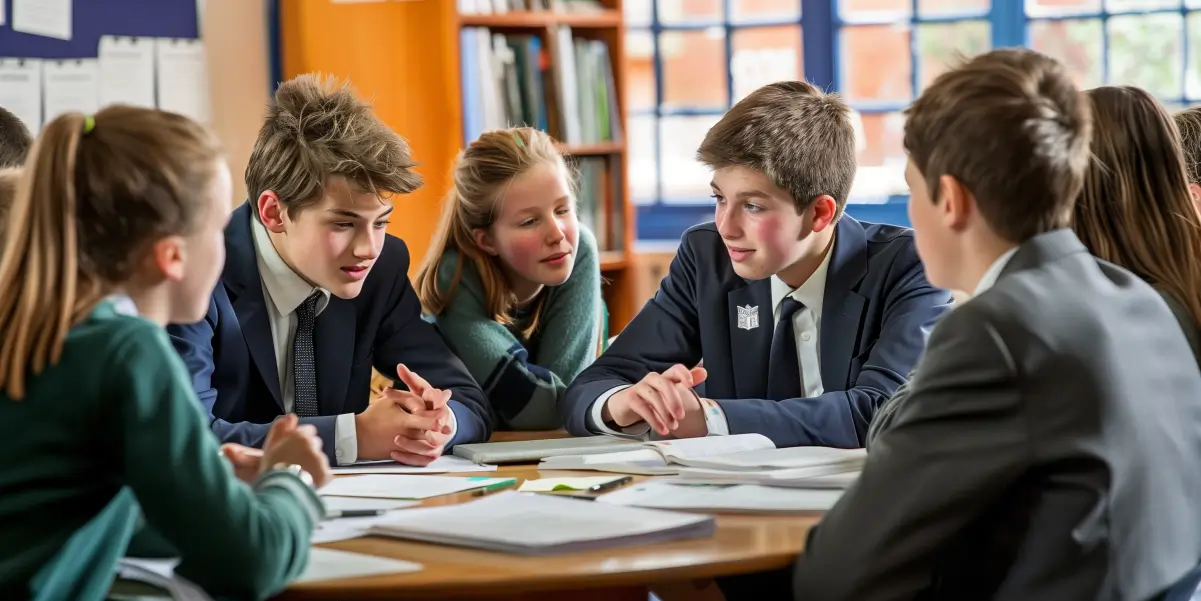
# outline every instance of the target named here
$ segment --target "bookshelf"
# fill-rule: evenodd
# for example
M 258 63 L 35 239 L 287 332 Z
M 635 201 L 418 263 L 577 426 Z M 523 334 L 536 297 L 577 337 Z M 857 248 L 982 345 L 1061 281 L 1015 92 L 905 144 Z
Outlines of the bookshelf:
M 414 275 L 426 252 L 439 217 L 441 201 L 451 183 L 450 175 L 455 158 L 465 143 L 464 109 L 471 101 L 464 92 L 461 65 L 462 33 L 465 28 L 486 28 L 494 33 L 538 36 L 547 41 L 558 27 L 569 27 L 573 38 L 603 42 L 607 50 L 618 107 L 623 107 L 625 86 L 622 0 L 588 1 L 601 9 L 593 12 L 514 11 L 498 14 L 464 14 L 459 7 L 468 5 L 468 0 L 333 3 L 328 0 L 286 0 L 278 3 L 280 76 L 285 79 L 308 72 L 329 73 L 350 81 L 363 97 L 370 99 L 380 118 L 409 141 L 426 185 L 415 192 L 393 200 L 397 210 L 388 231 L 404 239 L 411 253 L 410 276 Z M 605 213 L 621 221 L 621 229 L 608 237 L 610 243 L 601 252 L 604 293 L 610 316 L 610 334 L 618 334 L 640 309 L 634 270 L 634 211 L 629 199 L 625 114 L 619 110 L 612 113 L 623 135 L 617 139 L 564 142 L 559 148 L 574 161 L 592 160 L 603 165 L 602 179 L 613 182 L 601 197 Z M 581 0 L 553 0 L 557 4 L 582 4 Z M 502 5 L 515 0 L 499 0 Z
M 601 247 L 601 266 L 612 334 L 620 331 L 638 311 L 632 255 L 635 212 L 629 200 L 627 134 L 624 106 L 624 27 L 621 0 L 458 0 L 456 10 L 458 27 L 465 142 L 485 130 L 521 122 L 545 130 L 561 142 L 558 148 L 580 168 L 580 220 L 593 230 Z M 565 59 L 573 65 L 565 77 L 560 63 Z M 561 78 L 574 88 L 574 92 L 563 92 Z M 491 101 L 478 98 L 490 90 L 496 91 Z M 568 115 L 577 116 L 577 123 L 567 126 Z M 500 64 L 496 74 L 485 71 Z M 572 10 L 586 4 L 587 12 Z M 570 102 L 563 97 L 575 95 Z

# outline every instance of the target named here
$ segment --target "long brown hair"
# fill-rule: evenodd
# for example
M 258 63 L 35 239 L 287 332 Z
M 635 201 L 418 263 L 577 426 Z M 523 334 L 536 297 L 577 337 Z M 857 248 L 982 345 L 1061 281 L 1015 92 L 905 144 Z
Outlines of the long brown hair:
M 485 132 L 459 155 L 453 174 L 453 186 L 443 202 L 443 213 L 429 250 L 416 277 L 418 294 L 425 311 L 432 315 L 442 314 L 451 301 L 461 278 L 464 261 L 470 261 L 479 275 L 483 286 L 487 310 L 493 320 L 506 325 L 514 325 L 513 311 L 517 305 L 517 299 L 497 259 L 482 251 L 476 244 L 473 230 L 490 228 L 498 212 L 498 204 L 508 183 L 517 177 L 539 166 L 556 165 L 564 168 L 570 183 L 572 176 L 549 134 L 532 128 L 522 127 Z M 443 257 L 449 249 L 458 252 L 453 278 L 446 289 L 438 289 L 438 275 Z M 542 303 L 540 298 L 531 318 L 521 335 L 527 338 L 537 329 Z
M 1177 127 L 1164 107 L 1143 89 L 1126 86 L 1106 86 L 1087 91 L 1094 108 L 1095 128 L 1091 147 L 1093 158 L 1086 175 L 1084 188 L 1075 207 L 1074 228 L 1078 236 L 1095 256 L 1125 268 L 1169 294 L 1187 310 L 1197 325 L 1201 323 L 1201 218 L 1188 190 L 1188 180 Z
M 217 168 L 220 151 L 215 137 L 203 127 L 182 116 L 150 109 L 116 106 L 89 117 L 74 112 L 60 116 L 45 127 L 23 168 L 5 226 L 0 262 L 0 333 L 0 387 L 10 399 L 22 399 L 27 376 L 38 374 L 59 360 L 68 330 L 91 311 L 97 302 L 129 280 L 139 260 L 135 253 L 161 237 L 189 234 L 203 216 L 209 201 L 203 199 Z

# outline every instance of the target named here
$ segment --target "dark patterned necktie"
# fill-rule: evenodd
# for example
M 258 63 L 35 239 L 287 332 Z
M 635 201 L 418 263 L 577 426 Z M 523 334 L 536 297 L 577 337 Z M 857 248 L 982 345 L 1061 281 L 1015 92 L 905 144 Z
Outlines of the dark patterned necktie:
M 296 310 L 298 324 L 292 348 L 293 358 L 292 366 L 294 386 L 294 412 L 300 417 L 316 417 L 318 412 L 315 355 L 313 339 L 315 324 L 317 303 L 321 295 L 319 292 L 313 292 Z
M 773 335 L 769 358 L 768 385 L 768 399 L 777 400 L 802 397 L 803 393 L 799 361 L 794 333 L 793 318 L 796 312 L 805 306 L 790 296 L 783 299 L 779 317 Z

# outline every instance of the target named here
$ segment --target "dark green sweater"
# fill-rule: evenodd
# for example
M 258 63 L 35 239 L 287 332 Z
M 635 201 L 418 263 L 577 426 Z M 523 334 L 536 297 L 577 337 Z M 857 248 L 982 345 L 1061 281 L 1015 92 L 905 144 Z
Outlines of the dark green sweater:
M 599 259 L 595 238 L 582 226 L 572 275 L 561 286 L 545 288 L 540 294 L 545 295 L 539 329 L 526 341 L 519 337 L 520 328 L 511 329 L 491 319 L 487 311 L 481 280 L 473 264 L 464 264 L 460 282 L 444 312 L 432 319 L 448 343 L 486 393 L 505 427 L 511 429 L 532 430 L 560 428 L 562 423 L 558 408 L 569 383 L 595 359 L 604 335 Z M 443 255 L 438 272 L 439 290 L 449 289 L 458 259 L 458 251 L 450 250 Z
M 60 363 L 29 379 L 26 398 L 16 402 L 0 392 L 0 577 L 0 597 L 82 601 L 105 598 L 117 563 L 141 519 L 180 552 L 178 572 L 216 596 L 259 599 L 278 591 L 305 569 L 312 530 L 323 509 L 318 496 L 293 475 L 275 471 L 251 487 L 236 479 L 200 411 L 187 371 L 161 328 L 139 317 L 123 313 L 115 302 L 105 301 L 69 332 Z

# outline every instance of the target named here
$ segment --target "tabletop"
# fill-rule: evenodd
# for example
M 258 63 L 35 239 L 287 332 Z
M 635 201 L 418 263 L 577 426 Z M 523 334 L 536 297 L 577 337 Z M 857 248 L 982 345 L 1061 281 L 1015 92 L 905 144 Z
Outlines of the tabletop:
M 460 599 L 541 598 L 537 593 L 546 593 L 548 598 L 570 598 L 577 601 L 591 598 L 613 600 L 640 598 L 645 601 L 648 586 L 789 567 L 803 548 L 808 531 L 819 520 L 820 512 L 783 515 L 717 515 L 717 531 L 712 537 L 549 556 L 532 557 L 369 536 L 320 546 L 421 563 L 424 569 L 419 572 L 294 585 L 278 598 L 284 600 L 456 598 Z M 541 471 L 534 465 L 501 465 L 495 474 L 520 480 L 577 475 L 596 475 L 597 472 Z M 499 433 L 492 441 L 546 438 L 562 435 L 557 432 Z M 423 505 L 444 505 L 472 500 L 472 493 L 467 492 L 425 500 Z M 471 476 L 480 474 L 445 474 Z

